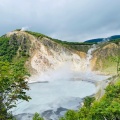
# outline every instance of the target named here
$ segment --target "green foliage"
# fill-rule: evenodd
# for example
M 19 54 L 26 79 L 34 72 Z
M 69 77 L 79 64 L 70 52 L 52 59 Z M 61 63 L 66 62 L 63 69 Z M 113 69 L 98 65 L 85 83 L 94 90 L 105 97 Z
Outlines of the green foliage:
M 31 97 L 27 96 L 25 90 L 29 90 L 29 88 L 26 81 L 23 79 L 25 79 L 24 76 L 28 74 L 23 66 L 23 61 L 17 61 L 16 63 L 12 64 L 11 64 L 8 62 L 0 62 L 0 87 L 1 85 L 0 90 L 0 104 L 1 110 L 0 108 L 0 113 L 5 113 L 0 116 L 7 118 L 6 117 L 10 118 L 7 116 L 9 116 L 9 112 L 8 111 L 12 108 L 16 106 L 16 102 L 19 98 L 20 99 L 28 101 L 30 98 Z
M 21 29 L 17 29 L 14 31 L 21 31 Z
M 24 66 L 26 59 L 27 58 L 22 57 L 18 59 L 16 60 L 18 61 L 14 61 L 13 58 L 16 56 L 18 48 L 17 39 L 16 41 L 15 36 L 13 36 L 10 38 L 8 38 L 4 36 L 0 38 L 0 87 L 0 120 L 13 120 L 13 117 L 10 111 L 11 109 L 12 108 L 16 106 L 16 100 L 17 102 L 19 98 L 20 99 L 28 101 L 30 98 L 31 97 L 27 96 L 25 91 L 28 90 L 29 90 L 29 88 L 26 81 L 25 80 L 25 76 L 28 76 L 28 74 Z
M 26 38 L 23 38 L 22 43 L 18 43 L 21 42 L 17 40 L 19 39 L 15 34 L 13 35 L 9 38 L 5 36 L 1 37 L 0 38 L 0 61 L 5 61 L 12 62 L 14 57 L 17 57 L 15 56 L 23 58 L 28 58 L 29 56 L 28 51 L 28 47 L 27 43 L 28 45 Z M 17 54 L 18 51 L 18 56 Z M 19 48 L 19 52 L 18 50 Z
M 78 117 L 78 113 L 73 110 L 68 110 L 65 115 L 66 116 L 59 119 L 62 120 L 78 120 L 79 116 Z
M 52 38 L 49 37 L 43 34 L 35 32 L 29 31 L 24 31 L 38 38 L 43 38 L 44 37 L 52 39 Z
M 117 72 L 117 75 L 120 68 L 120 53 L 119 49 L 120 51 L 120 46 L 114 44 L 108 43 L 104 43 L 99 45 L 100 47 L 94 51 L 93 56 L 94 54 L 94 58 L 96 55 L 96 59 L 95 70 L 99 70 L 103 72 L 104 73 L 112 74 L 116 74 Z
M 41 117 L 39 117 L 41 116 L 37 113 L 35 113 L 32 120 L 45 120 Z
M 4 61 L 8 61 L 11 62 L 14 55 L 16 55 L 16 52 L 18 49 L 17 41 L 16 40 L 12 41 L 13 39 L 14 38 L 0 37 L 0 60 Z
M 120 39 L 119 38 L 117 39 L 116 39 L 109 41 L 117 44 L 120 44 Z
M 89 43 L 81 42 L 73 42 L 63 41 L 56 39 L 51 39 L 54 41 L 61 44 L 72 45 L 93 45 L 93 43 Z
M 84 101 L 84 105 L 87 109 L 88 106 L 88 108 L 91 107 L 92 102 L 96 99 L 93 97 L 89 97 L 89 96 L 85 98 Z
M 116 63 L 116 70 L 118 75 L 119 75 L 120 69 L 120 53 L 119 55 L 112 58 L 111 60 Z
M 68 114 L 69 112 L 69 111 L 66 113 L 64 117 L 59 120 L 74 120 L 75 116 L 77 116 L 76 119 L 77 120 L 106 120 L 104 119 L 109 120 L 120 120 L 120 82 L 117 82 L 117 83 L 109 85 L 106 89 L 106 93 L 105 94 L 101 99 L 100 101 L 94 101 L 94 98 L 90 98 L 90 97 L 85 98 L 84 102 L 84 106 L 77 111 L 72 112 L 72 114 Z

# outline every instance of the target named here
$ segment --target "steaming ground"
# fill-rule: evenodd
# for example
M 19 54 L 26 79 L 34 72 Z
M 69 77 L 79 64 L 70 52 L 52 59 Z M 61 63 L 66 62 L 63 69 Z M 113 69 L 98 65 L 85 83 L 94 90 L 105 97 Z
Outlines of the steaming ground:
M 85 82 L 84 80 L 94 80 L 98 81 L 103 80 L 107 78 L 107 76 L 96 75 L 95 73 L 89 71 L 83 72 L 78 72 L 70 70 L 70 67 L 66 66 L 63 67 L 53 72 L 48 72 L 42 75 L 34 77 L 31 77 L 31 80 L 29 84 L 31 90 L 26 93 L 31 96 L 32 100 L 29 101 L 31 102 L 21 102 L 13 111 L 14 115 L 17 115 L 17 120 L 32 120 L 32 117 L 35 112 L 37 112 L 41 114 L 46 120 L 56 120 L 65 113 L 68 109 L 72 109 L 77 110 L 81 105 L 81 103 L 84 97 L 92 95 L 96 93 L 98 88 L 93 84 L 89 82 Z
M 65 113 L 68 109 L 72 109 L 76 110 L 81 107 L 81 103 L 82 103 L 84 97 L 89 96 L 94 94 L 98 91 L 99 87 L 100 86 L 96 87 L 95 82 L 99 82 L 99 81 L 107 79 L 109 76 L 98 75 L 90 71 L 90 60 L 92 57 L 91 53 L 97 48 L 94 45 L 88 52 L 86 60 L 84 60 L 84 64 L 81 64 L 81 68 L 84 68 L 84 70 L 82 69 L 78 71 L 79 70 L 74 68 L 80 67 L 79 64 L 74 64 L 74 62 L 67 61 L 58 68 L 55 70 L 50 70 L 41 74 L 39 74 L 35 76 L 30 77 L 29 81 L 29 85 L 31 90 L 26 93 L 31 96 L 32 100 L 29 101 L 31 102 L 23 102 L 19 101 L 17 106 L 18 107 L 13 110 L 13 114 L 16 115 L 17 120 L 32 120 L 32 115 L 36 112 L 40 113 L 45 119 L 46 120 L 58 120 L 58 118 L 65 114 Z

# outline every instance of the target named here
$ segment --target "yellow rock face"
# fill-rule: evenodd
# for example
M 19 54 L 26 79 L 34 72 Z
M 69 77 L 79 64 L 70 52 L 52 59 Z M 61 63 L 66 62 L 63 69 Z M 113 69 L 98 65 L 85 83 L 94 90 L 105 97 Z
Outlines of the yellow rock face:
M 26 45 L 25 46 L 28 52 L 30 57 L 29 58 L 26 63 L 26 66 L 29 70 L 31 74 L 37 73 L 41 74 L 41 73 L 46 71 L 50 69 L 55 69 L 60 66 L 66 63 L 69 64 L 69 68 L 75 70 L 80 70 L 83 60 L 81 60 L 86 58 L 86 53 L 68 48 L 63 45 L 60 44 L 51 40 L 51 39 L 45 37 L 41 38 L 38 38 L 30 34 L 23 31 L 14 31 L 7 34 L 7 36 L 17 35 L 16 36 L 18 41 L 21 47 L 22 46 Z
M 91 61 L 91 66 L 92 70 L 96 70 L 105 71 L 105 70 L 110 71 L 109 69 L 113 64 L 111 60 L 110 61 L 111 58 L 116 56 L 120 56 L 120 52 L 119 49 L 120 51 L 120 46 L 114 43 L 109 43 L 99 48 L 93 53 L 93 57 Z
M 76 53 L 83 59 L 87 58 L 86 57 L 86 53 L 84 52 L 77 51 Z

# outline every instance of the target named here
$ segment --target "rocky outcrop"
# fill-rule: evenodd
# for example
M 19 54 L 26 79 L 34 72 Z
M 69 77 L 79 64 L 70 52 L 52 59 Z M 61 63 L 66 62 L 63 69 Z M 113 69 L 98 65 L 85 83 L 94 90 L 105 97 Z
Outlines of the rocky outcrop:
M 92 70 L 96 71 L 97 70 L 105 72 L 108 74 L 110 74 L 116 72 L 116 67 L 115 63 L 116 64 L 113 59 L 114 58 L 118 56 L 120 56 L 120 45 L 115 43 L 109 42 L 107 43 L 103 43 L 99 45 L 98 49 L 97 49 L 93 52 L 93 56 L 91 62 L 91 66 Z
M 83 67 L 80 66 L 83 65 L 83 62 L 86 56 L 86 53 L 84 52 L 78 51 L 71 48 L 66 47 L 54 41 L 53 41 L 46 37 L 38 38 L 30 34 L 23 31 L 14 31 L 7 34 L 8 37 L 13 37 L 15 41 L 16 40 L 19 47 L 18 56 L 20 56 L 20 53 L 29 56 L 29 58 L 26 63 L 26 66 L 29 70 L 31 74 L 39 73 L 39 74 L 46 71 L 51 69 L 55 69 L 66 63 L 69 64 L 70 68 L 70 69 L 75 70 L 79 70 Z

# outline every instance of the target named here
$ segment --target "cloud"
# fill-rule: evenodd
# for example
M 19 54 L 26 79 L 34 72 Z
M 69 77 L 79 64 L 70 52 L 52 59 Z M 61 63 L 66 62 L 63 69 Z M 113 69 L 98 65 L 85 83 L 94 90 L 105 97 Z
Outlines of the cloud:
M 1 14 L 0 26 L 1 30 L 0 31 L 0 35 L 15 29 L 20 28 L 23 26 L 31 26 L 30 30 L 40 32 L 44 34 L 49 35 L 56 38 L 69 41 L 81 41 L 92 38 L 101 37 L 106 37 L 110 35 L 116 34 L 120 34 L 120 13 L 119 15 L 120 7 L 119 8 L 120 1 L 118 0 L 111 1 L 109 0 L 56 0 L 27 0 L 1 0 L 0 5 L 0 16 Z

